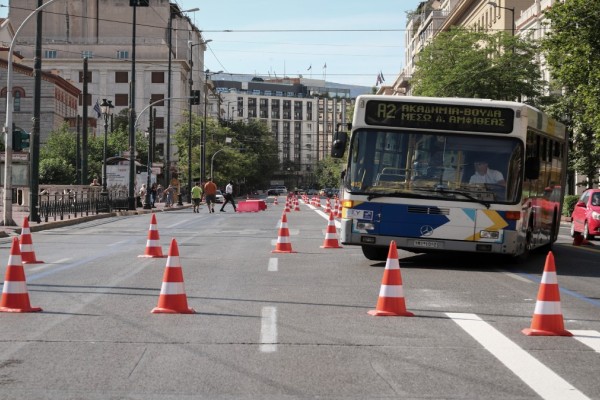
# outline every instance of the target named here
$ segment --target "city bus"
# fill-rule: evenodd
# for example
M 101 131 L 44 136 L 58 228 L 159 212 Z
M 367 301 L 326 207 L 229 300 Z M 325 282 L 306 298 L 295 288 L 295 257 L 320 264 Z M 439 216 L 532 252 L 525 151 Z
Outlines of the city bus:
M 341 195 L 342 211 L 340 240 L 342 244 L 361 246 L 364 256 L 371 260 L 385 260 L 392 239 L 398 248 L 418 253 L 448 251 L 506 255 L 516 259 L 525 259 L 532 250 L 545 246 L 549 249 L 558 236 L 567 168 L 567 140 L 565 126 L 529 105 L 515 102 L 480 99 L 365 95 L 357 97 L 350 133 L 335 132 L 331 153 L 332 157 L 342 158 L 348 150 L 346 169 L 342 173 Z

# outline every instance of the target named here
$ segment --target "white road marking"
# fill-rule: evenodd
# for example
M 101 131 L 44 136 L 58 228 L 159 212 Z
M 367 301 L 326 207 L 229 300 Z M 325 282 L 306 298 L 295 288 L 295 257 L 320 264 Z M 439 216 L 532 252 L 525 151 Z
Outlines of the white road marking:
M 269 260 L 268 267 L 268 271 L 271 272 L 277 272 L 278 270 L 278 259 L 276 258 L 270 258 Z
M 458 313 L 445 313 L 455 322 L 508 368 L 518 377 L 544 399 L 555 400 L 567 400 L 590 399 L 554 372 L 487 323 L 474 314 Z
M 592 330 L 568 330 L 573 334 L 575 339 L 586 345 L 594 350 L 595 352 L 600 353 L 600 332 Z
M 263 307 L 262 312 L 261 318 L 260 351 L 266 353 L 274 352 L 277 351 L 277 311 L 276 307 Z

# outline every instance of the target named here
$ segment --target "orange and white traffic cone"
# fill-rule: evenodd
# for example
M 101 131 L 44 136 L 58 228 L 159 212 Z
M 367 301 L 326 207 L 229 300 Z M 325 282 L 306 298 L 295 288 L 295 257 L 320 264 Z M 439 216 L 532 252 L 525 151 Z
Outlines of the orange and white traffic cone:
M 331 204 L 329 198 L 327 198 L 326 201 L 325 207 L 324 211 L 326 215 L 330 214 L 331 212 Z
M 404 297 L 401 274 L 399 266 L 398 254 L 395 241 L 391 241 L 383 277 L 376 309 L 368 312 L 372 316 L 414 316 L 412 312 L 407 311 Z
M 185 291 L 183 275 L 180 261 L 178 248 L 176 240 L 172 239 L 169 250 L 160 293 L 158 304 L 151 312 L 154 313 L 168 313 L 191 314 L 195 313 L 195 309 L 188 308 L 187 297 Z
M 532 322 L 530 327 L 521 331 L 528 336 L 572 336 L 572 333 L 564 329 L 564 322 L 561 309 L 559 289 L 553 253 L 549 252 L 547 256 L 539 290 Z
M 137 257 L 162 258 L 167 257 L 162 253 L 162 249 L 160 245 L 160 239 L 158 230 L 157 226 L 156 215 L 153 213 L 151 217 L 151 222 L 147 238 L 147 242 L 144 254 Z
M 274 205 L 278 205 L 278 198 L 276 195 L 273 203 Z
M 340 219 L 342 216 L 342 211 L 341 202 L 336 197 L 335 206 L 335 218 L 336 218 Z
M 35 253 L 33 249 L 32 237 L 30 231 L 28 217 L 24 217 L 23 225 L 21 230 L 20 243 L 20 249 L 22 262 L 25 264 L 36 263 L 44 263 L 44 261 L 38 260 L 37 261 Z
M 275 250 L 272 250 L 272 253 L 296 253 L 292 249 L 287 221 L 286 213 L 284 212 L 282 215 L 280 226 L 278 232 L 278 237 Z
M 19 248 L 19 239 L 14 236 L 11 248 L 0 303 L 0 312 L 37 312 L 43 310 L 38 307 L 31 307 L 26 284 L 26 279 L 22 262 L 21 254 Z
M 322 246 L 319 247 L 323 248 L 342 248 L 339 243 L 333 213 L 330 211 L 328 224 L 326 232 L 324 241 Z
M 294 202 L 294 211 L 301 211 L 300 207 L 299 206 L 299 202 L 297 198 L 296 198 Z

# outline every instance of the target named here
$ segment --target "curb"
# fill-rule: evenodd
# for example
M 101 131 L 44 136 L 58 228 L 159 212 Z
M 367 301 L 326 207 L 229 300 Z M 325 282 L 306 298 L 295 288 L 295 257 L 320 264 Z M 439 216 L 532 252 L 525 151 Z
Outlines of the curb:
M 190 205 L 184 204 L 183 206 L 165 209 L 156 209 L 144 210 L 146 209 L 123 211 L 119 211 L 108 213 L 76 217 L 61 220 L 45 222 L 42 224 L 30 223 L 30 232 L 36 232 L 73 225 L 90 221 L 112 217 L 140 215 L 161 212 L 181 210 L 192 207 Z M 10 237 L 11 235 L 5 231 L 0 230 L 0 238 Z M 12 232 L 16 234 L 21 234 L 22 227 L 15 226 Z

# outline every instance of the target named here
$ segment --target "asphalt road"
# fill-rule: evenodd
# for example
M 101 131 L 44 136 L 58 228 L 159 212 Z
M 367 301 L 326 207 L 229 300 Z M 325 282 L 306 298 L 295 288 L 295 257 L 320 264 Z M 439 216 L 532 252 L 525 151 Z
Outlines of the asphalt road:
M 600 399 L 600 246 L 573 247 L 565 229 L 554 249 L 565 326 L 575 337 L 530 337 L 520 332 L 530 326 L 546 255 L 536 253 L 527 263 L 514 266 L 501 257 L 475 257 L 471 255 L 421 255 L 399 252 L 406 307 L 415 317 L 374 317 L 366 313 L 377 304 L 385 263 L 365 260 L 359 248 L 322 249 L 327 223 L 324 215 L 305 205 L 287 216 L 293 254 L 274 254 L 283 205 L 255 213 L 221 213 L 209 214 L 204 207 L 198 215 L 187 209 L 156 214 L 161 250 L 167 255 L 172 238 L 176 240 L 187 302 L 196 314 L 151 314 L 158 303 L 167 258 L 140 258 L 146 248 L 150 224 L 149 214 L 114 217 L 32 233 L 33 246 L 40 263 L 24 266 L 31 305 L 44 308 L 38 313 L 0 313 L 0 399 L 416 399 Z M 0 259 L 7 261 L 11 238 L 1 238 Z

